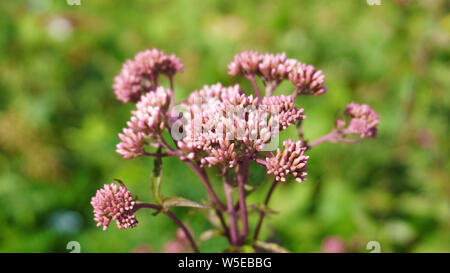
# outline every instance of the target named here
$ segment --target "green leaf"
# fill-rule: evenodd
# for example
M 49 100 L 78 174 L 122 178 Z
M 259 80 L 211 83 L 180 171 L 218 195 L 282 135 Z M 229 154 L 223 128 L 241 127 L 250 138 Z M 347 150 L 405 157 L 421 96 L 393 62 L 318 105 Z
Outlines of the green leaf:
M 157 203 L 158 204 L 162 205 L 162 200 L 163 198 L 160 192 L 162 172 L 162 161 L 161 157 L 156 157 L 154 160 L 154 168 L 151 176 L 151 180 L 152 194 L 154 198 Z M 161 152 L 161 148 L 159 148 L 157 152 L 159 153 Z
M 259 248 L 266 252 L 273 253 L 290 253 L 286 249 L 275 243 L 271 243 L 260 241 L 256 241 L 253 245 L 257 248 Z
M 163 200 L 162 204 L 164 208 L 164 209 L 168 209 L 172 207 L 185 207 L 204 208 L 210 208 L 206 206 L 179 196 L 171 196 L 173 197 L 168 197 Z

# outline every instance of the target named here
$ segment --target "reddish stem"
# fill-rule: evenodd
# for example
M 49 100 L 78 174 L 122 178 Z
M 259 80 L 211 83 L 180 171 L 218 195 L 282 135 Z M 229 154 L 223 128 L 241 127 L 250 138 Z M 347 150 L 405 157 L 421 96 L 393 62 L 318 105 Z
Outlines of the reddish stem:
M 255 93 L 258 98 L 261 98 L 260 92 L 255 80 L 255 76 L 253 75 L 247 75 L 246 78 L 251 82 L 253 89 Z
M 165 212 L 165 213 L 168 217 L 172 219 L 172 221 L 176 223 L 184 232 L 188 239 L 195 253 L 199 253 L 199 250 L 190 232 L 187 228 L 172 212 L 168 211 Z
M 239 240 L 238 236 L 238 229 L 236 212 L 234 208 L 233 201 L 233 192 L 232 194 L 233 189 L 231 185 L 227 182 L 229 181 L 225 181 L 223 182 L 224 186 L 224 191 L 227 202 L 227 210 L 226 210 L 229 217 L 229 223 L 230 229 L 229 235 L 230 241 L 232 245 L 237 245 Z
M 333 142 L 352 143 L 356 143 L 360 142 L 360 139 L 346 139 L 342 137 L 346 134 L 342 132 L 335 129 L 333 129 L 330 133 L 319 138 L 309 143 L 308 148 L 311 148 L 320 144 L 324 142 Z
M 173 76 L 170 76 L 169 79 L 171 94 L 171 105 L 173 106 L 175 105 L 174 90 Z
M 194 171 L 199 177 L 204 185 L 207 191 L 207 192 L 212 199 L 215 204 L 216 205 L 222 210 L 226 210 L 226 207 L 220 200 L 217 196 L 214 190 L 204 169 L 195 164 L 194 162 L 190 161 L 185 161 Z
M 248 234 L 248 216 L 246 203 L 245 184 L 247 183 L 249 167 L 249 158 L 245 157 L 239 165 L 239 169 L 237 175 L 238 190 L 239 202 L 239 207 L 241 215 L 242 224 L 241 243 L 243 244 Z
M 333 130 L 328 134 L 323 136 L 315 140 L 310 142 L 308 146 L 311 147 L 313 147 L 318 145 L 324 142 L 331 141 L 335 139 L 337 135 L 335 130 Z
M 194 252 L 199 253 L 199 250 L 194 240 L 192 235 L 185 225 L 171 212 L 168 209 L 167 211 L 163 211 L 163 213 L 167 215 L 170 219 L 182 229 L 186 235 L 189 241 Z M 133 209 L 133 213 L 142 208 L 144 208 L 153 209 L 159 211 L 163 210 L 162 206 L 156 204 L 148 203 L 136 203 Z

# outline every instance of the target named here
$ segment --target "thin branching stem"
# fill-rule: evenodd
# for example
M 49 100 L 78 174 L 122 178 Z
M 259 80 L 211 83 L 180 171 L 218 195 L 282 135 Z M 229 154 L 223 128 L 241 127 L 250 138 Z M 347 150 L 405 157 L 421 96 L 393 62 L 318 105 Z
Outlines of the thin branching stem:
M 245 184 L 247 183 L 249 167 L 249 158 L 245 157 L 239 165 L 239 169 L 237 175 L 238 191 L 239 203 L 239 207 L 241 216 L 242 226 L 241 239 L 240 237 L 241 244 L 243 244 L 248 234 L 248 215 L 246 201 Z
M 190 232 L 187 228 L 173 213 L 168 210 L 165 212 L 164 213 L 183 230 L 189 241 L 191 245 L 191 246 L 195 253 L 199 253 L 199 250 L 195 242 L 193 237 Z
M 185 161 L 191 168 L 199 177 L 205 187 L 207 192 L 212 199 L 215 205 L 222 210 L 226 210 L 226 206 L 222 203 L 216 194 L 211 184 L 207 175 L 206 171 L 195 163 L 191 161 Z
M 256 83 L 255 76 L 253 75 L 249 75 L 245 77 L 250 81 L 256 96 L 259 98 L 261 98 L 261 94 L 258 87 Z
M 349 139 L 343 138 L 342 134 L 337 130 L 335 129 L 330 132 L 330 133 L 319 138 L 313 141 L 312 141 L 308 144 L 308 148 L 311 148 L 325 142 L 333 142 L 352 143 L 356 143 L 360 142 L 360 139 Z
M 259 215 L 259 217 L 257 225 L 254 234 L 253 239 L 255 242 L 258 238 L 262 224 L 266 214 L 264 211 L 261 211 Z M 279 182 L 275 181 L 274 180 L 267 194 L 264 202 L 264 206 L 268 206 L 270 199 L 275 189 Z
M 163 211 L 163 213 L 167 215 L 171 220 L 181 228 L 186 235 L 189 241 L 194 252 L 199 253 L 199 250 L 191 233 L 187 228 L 182 222 L 182 221 L 177 218 L 170 210 L 163 210 L 162 206 L 160 205 L 149 203 L 136 203 L 133 209 L 133 213 L 140 209 L 144 208 L 153 209 L 159 211 Z

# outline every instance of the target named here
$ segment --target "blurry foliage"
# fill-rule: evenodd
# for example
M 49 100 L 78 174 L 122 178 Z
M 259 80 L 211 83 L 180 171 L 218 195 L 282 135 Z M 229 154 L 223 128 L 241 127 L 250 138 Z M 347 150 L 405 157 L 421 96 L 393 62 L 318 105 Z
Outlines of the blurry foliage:
M 369 252 L 365 248 L 368 241 L 380 241 L 382 251 L 450 251 L 449 119 L 450 113 L 450 19 L 448 3 L 442 0 L 402 1 L 382 1 L 382 6 L 368 6 L 365 1 L 212 1 L 196 0 L 162 1 L 81 1 L 81 6 L 69 6 L 62 0 L 0 1 L 0 251 L 64 252 L 67 241 L 80 241 L 82 252 L 162 251 L 165 242 L 173 240 L 176 228 L 168 219 L 138 212 L 139 224 L 135 230 L 118 230 L 114 227 L 104 232 L 95 227 L 89 202 L 96 189 L 115 178 L 123 180 L 131 191 L 139 194 L 141 200 L 151 200 L 149 180 L 152 159 L 123 160 L 116 152 L 117 134 L 128 118 L 132 106 L 115 101 L 111 85 L 124 60 L 147 48 L 155 47 L 178 54 L 185 64 L 186 72 L 176 78 L 176 99 L 183 99 L 193 90 L 221 81 L 226 85 L 239 81 L 248 89 L 248 82 L 227 76 L 227 66 L 234 54 L 247 49 L 275 52 L 286 51 L 288 56 L 324 69 L 329 92 L 320 97 L 301 97 L 296 100 L 308 116 L 304 123 L 306 138 L 313 139 L 327 133 L 332 127 L 334 116 L 350 101 L 370 104 L 382 116 L 378 139 L 364 141 L 358 145 L 324 144 L 310 151 L 308 180 L 300 185 L 291 180 L 275 192 L 271 207 L 280 213 L 271 215 L 263 228 L 262 237 L 278 243 L 293 252 L 318 252 L 324 238 L 331 236 L 342 238 L 348 251 Z M 176 159 L 168 158 L 164 160 L 163 192 L 199 201 L 207 197 L 193 172 Z M 198 236 L 211 227 L 201 214 L 188 214 L 188 209 L 175 209 L 175 213 L 184 219 Z M 251 203 L 261 202 L 270 183 L 263 169 L 253 165 L 252 184 L 262 187 L 251 196 Z M 225 238 L 214 238 L 201 245 L 201 251 L 222 251 L 226 246 Z M 281 137 L 296 137 L 294 129 Z M 285 85 L 280 93 L 292 92 Z M 214 186 L 221 188 L 217 178 Z

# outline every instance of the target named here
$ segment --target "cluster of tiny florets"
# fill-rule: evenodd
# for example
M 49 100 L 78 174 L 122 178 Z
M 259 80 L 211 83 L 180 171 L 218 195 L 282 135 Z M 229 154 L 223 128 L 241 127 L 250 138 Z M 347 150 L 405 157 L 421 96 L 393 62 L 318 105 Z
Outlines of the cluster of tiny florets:
M 230 75 L 235 76 L 243 76 L 247 77 L 252 76 L 259 76 L 265 84 L 274 87 L 276 86 L 284 80 L 290 80 L 296 88 L 295 95 L 320 95 L 326 92 L 326 88 L 324 84 L 325 77 L 321 70 L 317 70 L 314 66 L 310 65 L 304 64 L 294 59 L 287 58 L 285 53 L 272 54 L 268 53 L 264 54 L 260 54 L 255 51 L 246 51 L 240 54 L 234 56 L 234 60 L 228 66 Z
M 258 52 L 254 51 L 245 51 L 241 53 L 234 56 L 234 60 L 228 65 L 229 75 L 236 76 L 245 76 L 257 74 L 259 70 L 259 65 L 261 61 L 261 56 Z
M 269 107 L 273 109 L 277 108 L 277 113 L 280 113 L 275 117 L 278 119 L 280 127 L 279 129 L 280 131 L 285 129 L 291 125 L 306 118 L 307 117 L 303 114 L 304 110 L 303 108 L 300 109 L 294 106 L 294 97 L 292 96 L 281 95 L 279 96 L 272 96 L 264 98 L 262 104 Z
M 297 87 L 297 94 L 311 95 L 315 95 L 315 96 L 323 94 L 326 92 L 326 88 L 324 82 L 325 77 L 321 70 L 317 70 L 314 66 L 301 63 L 297 62 L 292 68 L 289 74 L 289 78 L 292 83 Z
M 129 159 L 144 155 L 145 153 L 145 146 L 147 143 L 144 138 L 142 133 L 130 128 L 124 128 L 123 133 L 119 133 L 119 137 L 121 142 L 117 144 L 116 148 L 116 152 L 124 157 L 124 158 Z
M 133 212 L 133 209 L 136 204 L 135 199 L 123 184 L 119 186 L 113 183 L 111 184 L 105 184 L 103 188 L 98 190 L 96 194 L 92 199 L 91 202 L 94 212 L 94 219 L 97 223 L 97 226 L 103 226 L 103 230 L 107 229 L 111 221 L 116 221 L 118 229 L 134 228 L 138 223 Z
M 183 158 L 196 159 L 200 161 L 201 166 L 205 166 L 222 165 L 230 168 L 236 165 L 238 155 L 253 150 L 261 150 L 263 145 L 270 139 L 270 127 L 266 125 L 267 121 L 262 119 L 257 110 L 259 99 L 252 96 L 247 96 L 241 92 L 238 85 L 228 87 L 224 87 L 219 84 L 211 86 L 206 86 L 201 90 L 193 92 L 188 99 L 189 104 L 185 106 L 189 112 L 183 116 L 184 120 L 182 129 L 184 136 L 178 142 L 178 148 L 184 152 Z
M 278 84 L 282 81 L 288 78 L 290 72 L 297 62 L 296 60 L 287 58 L 285 53 L 273 54 L 266 53 L 266 54 L 261 55 L 261 59 L 259 65 L 259 71 L 260 75 L 265 82 L 274 84 Z
M 168 110 L 169 105 L 170 101 L 170 97 L 169 92 L 162 87 L 158 87 L 154 92 L 144 95 L 138 103 L 136 104 L 137 110 L 132 111 L 132 116 L 129 124 L 137 131 L 142 132 L 145 137 L 154 138 L 160 134 L 166 125 L 165 116 Z
M 352 102 L 346 106 L 345 115 L 349 117 L 350 119 L 348 127 L 341 131 L 345 134 L 353 134 L 360 135 L 361 138 L 373 138 L 377 136 L 377 127 L 379 123 L 379 114 L 378 114 L 366 104 L 359 104 Z
M 307 173 L 305 172 L 307 168 L 306 164 L 309 157 L 304 155 L 307 148 L 303 146 L 301 141 L 294 142 L 290 140 L 282 142 L 285 150 L 277 149 L 276 155 L 270 156 L 266 158 L 266 163 L 267 173 L 275 175 L 275 181 L 285 181 L 288 174 L 292 175 L 298 183 L 306 180 Z
M 177 72 L 182 72 L 184 69 L 183 65 L 178 57 L 173 54 L 167 56 L 163 51 L 156 49 L 151 49 L 138 53 L 133 60 L 128 60 L 124 63 L 120 72 L 114 79 L 113 89 L 118 100 L 125 103 L 138 101 L 142 95 L 155 89 L 158 85 L 158 78 L 159 74 L 164 74 L 171 78 Z
M 166 125 L 166 116 L 170 101 L 170 93 L 162 87 L 158 87 L 156 90 L 142 96 L 141 100 L 136 105 L 137 109 L 132 111 L 132 115 L 130 121 L 126 122 L 128 127 L 123 129 L 123 133 L 118 135 L 121 141 L 117 146 L 116 152 L 128 159 L 137 157 L 145 154 L 145 146 L 147 142 L 145 138 L 154 139 L 159 138 Z

